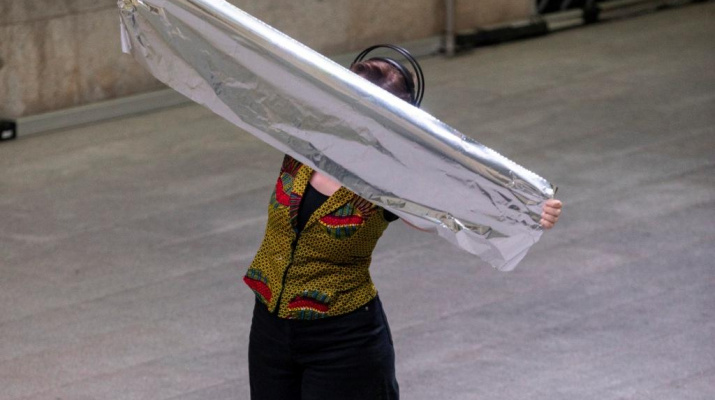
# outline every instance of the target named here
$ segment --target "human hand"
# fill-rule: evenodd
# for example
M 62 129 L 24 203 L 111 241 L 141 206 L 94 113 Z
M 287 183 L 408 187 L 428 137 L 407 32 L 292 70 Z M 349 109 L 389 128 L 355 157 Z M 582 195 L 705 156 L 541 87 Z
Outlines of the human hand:
M 548 199 L 544 205 L 541 216 L 540 225 L 545 229 L 550 229 L 554 227 L 558 220 L 562 210 L 562 201 L 555 199 Z

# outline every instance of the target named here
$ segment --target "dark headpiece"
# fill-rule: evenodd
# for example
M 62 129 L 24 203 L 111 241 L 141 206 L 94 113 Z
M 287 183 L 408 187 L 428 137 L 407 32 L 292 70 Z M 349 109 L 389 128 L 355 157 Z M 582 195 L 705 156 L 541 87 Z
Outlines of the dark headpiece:
M 411 103 L 415 106 L 419 107 L 422 101 L 424 94 L 424 76 L 421 67 L 415 58 L 405 49 L 399 46 L 388 44 L 381 44 L 379 45 L 371 46 L 360 53 L 353 62 L 352 65 L 362 61 L 371 52 L 379 48 L 386 48 L 391 49 L 399 53 L 407 59 L 414 69 L 417 80 L 417 84 L 416 88 L 408 70 L 401 64 L 392 58 L 382 57 L 374 57 L 369 60 L 379 60 L 387 63 L 394 67 L 403 75 L 407 89 L 410 95 Z

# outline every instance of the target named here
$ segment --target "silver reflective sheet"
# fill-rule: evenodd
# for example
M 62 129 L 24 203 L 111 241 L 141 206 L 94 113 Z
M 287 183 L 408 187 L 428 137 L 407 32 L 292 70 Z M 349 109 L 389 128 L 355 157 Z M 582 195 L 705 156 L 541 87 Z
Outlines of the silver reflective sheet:
M 425 112 L 402 101 L 337 64 L 224 1 L 218 0 L 120 0 L 123 46 L 159 80 L 277 149 L 334 178 L 348 188 L 374 203 L 383 206 L 418 227 L 436 230 L 439 235 L 501 270 L 513 269 L 542 233 L 539 223 L 543 202 L 553 195 L 552 186 L 544 179 L 458 132 Z

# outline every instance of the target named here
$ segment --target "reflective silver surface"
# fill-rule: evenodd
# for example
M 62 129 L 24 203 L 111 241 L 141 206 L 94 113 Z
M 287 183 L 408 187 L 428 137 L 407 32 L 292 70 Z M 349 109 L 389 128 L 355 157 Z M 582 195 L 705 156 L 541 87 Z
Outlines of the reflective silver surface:
M 120 0 L 123 46 L 158 79 L 279 150 L 334 178 L 363 197 L 392 211 L 415 226 L 435 229 L 439 235 L 501 270 L 513 269 L 542 234 L 539 222 L 543 202 L 553 196 L 552 185 L 544 179 L 458 132 L 425 112 L 410 105 L 224 1 L 216 0 Z

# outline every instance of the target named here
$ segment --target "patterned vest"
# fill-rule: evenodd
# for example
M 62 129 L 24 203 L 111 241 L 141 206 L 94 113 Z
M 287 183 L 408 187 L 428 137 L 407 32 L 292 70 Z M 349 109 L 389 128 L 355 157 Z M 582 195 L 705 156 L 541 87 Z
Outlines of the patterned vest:
M 370 301 L 377 293 L 368 271 L 373 249 L 388 224 L 384 216 L 384 210 L 343 187 L 339 189 L 314 212 L 299 235 L 296 230 L 297 216 L 303 194 L 314 170 L 286 155 L 268 209 L 268 220 L 264 239 L 244 279 L 247 285 L 255 292 L 258 299 L 281 318 L 302 319 L 315 319 L 347 313 Z

